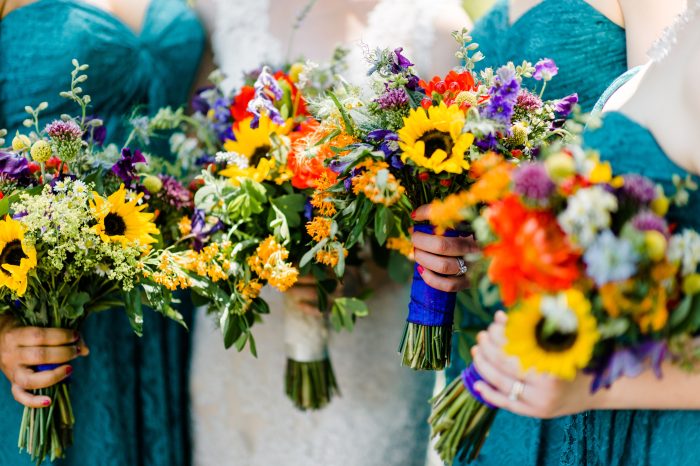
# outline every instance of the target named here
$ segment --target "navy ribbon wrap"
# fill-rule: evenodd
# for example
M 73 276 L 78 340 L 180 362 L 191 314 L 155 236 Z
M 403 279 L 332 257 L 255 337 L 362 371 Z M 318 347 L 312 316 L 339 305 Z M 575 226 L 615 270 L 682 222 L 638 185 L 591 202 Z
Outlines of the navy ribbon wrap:
M 452 292 L 446 292 L 435 289 L 427 285 L 418 271 L 418 264 L 415 264 L 409 306 L 409 311 L 407 320 L 409 323 L 434 327 L 441 327 L 450 326 L 453 324 L 457 293 Z M 434 227 L 427 224 L 418 224 L 414 226 L 414 231 L 434 235 Z M 466 233 L 454 230 L 447 230 L 444 235 L 447 237 L 457 237 L 466 235 Z
M 491 404 L 482 398 L 481 394 L 476 390 L 474 386 L 477 382 L 482 381 L 488 384 L 479 373 L 473 364 L 471 364 L 461 373 L 462 380 L 465 386 L 474 398 L 476 400 L 489 408 L 493 409 L 497 409 L 497 407 Z

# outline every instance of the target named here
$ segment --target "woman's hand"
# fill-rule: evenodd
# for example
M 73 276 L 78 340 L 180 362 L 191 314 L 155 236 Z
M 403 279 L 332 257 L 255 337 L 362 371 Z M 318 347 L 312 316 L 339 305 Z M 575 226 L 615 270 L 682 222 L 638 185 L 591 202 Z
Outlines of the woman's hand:
M 313 316 L 320 316 L 321 312 L 318 308 L 318 298 L 316 280 L 313 276 L 300 276 L 295 284 L 285 293 L 285 297 L 290 300 L 293 305 L 306 314 Z
M 530 372 L 524 375 L 517 359 L 506 355 L 502 349 L 506 341 L 504 331 L 507 318 L 506 313 L 498 312 L 495 317 L 495 321 L 486 332 L 481 332 L 477 338 L 478 343 L 472 350 L 475 367 L 487 383 L 479 382 L 474 386 L 486 401 L 500 408 L 525 416 L 547 419 L 597 408 L 596 397 L 590 394 L 591 378 L 580 374 L 574 381 L 565 381 L 546 375 Z M 523 384 L 517 399 L 510 397 L 512 391 L 517 391 L 516 382 Z
M 456 292 L 470 288 L 470 278 L 468 273 L 460 275 L 461 266 L 464 256 L 477 250 L 477 246 L 473 237 L 458 237 L 450 238 L 413 231 L 411 235 L 414 251 L 415 260 L 419 265 L 418 270 L 426 284 L 438 290 L 449 292 Z M 411 216 L 416 221 L 428 221 L 429 205 L 420 206 Z
M 47 328 L 27 327 L 18 326 L 14 318 L 7 317 L 0 317 L 0 368 L 12 385 L 12 394 L 16 401 L 27 407 L 40 408 L 48 406 L 52 403 L 49 397 L 32 395 L 29 391 L 53 386 L 68 377 L 72 372 L 72 366 L 66 364 L 80 356 L 85 356 L 89 355 L 89 350 L 80 337 L 79 333 L 71 330 Z M 38 372 L 34 370 L 35 366 L 45 364 L 60 364 L 53 370 Z

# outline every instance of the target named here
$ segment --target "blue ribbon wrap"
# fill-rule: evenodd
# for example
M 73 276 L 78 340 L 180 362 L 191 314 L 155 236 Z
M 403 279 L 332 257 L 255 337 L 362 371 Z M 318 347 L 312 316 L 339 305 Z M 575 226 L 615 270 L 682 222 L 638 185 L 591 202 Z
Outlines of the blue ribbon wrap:
M 465 386 L 476 400 L 489 408 L 494 409 L 498 408 L 484 400 L 478 391 L 473 387 L 477 382 L 482 381 L 488 384 L 479 373 L 473 364 L 471 364 L 461 373 L 462 380 Z
M 456 303 L 456 293 L 437 290 L 427 285 L 418 271 L 418 264 L 415 264 L 409 304 L 409 310 L 407 322 L 424 326 L 439 327 L 452 326 L 453 322 Z M 414 231 L 434 235 L 434 226 L 426 224 L 418 224 L 414 226 Z M 457 237 L 466 235 L 466 233 L 453 230 L 447 230 L 444 235 L 447 237 Z
M 35 369 L 37 372 L 41 372 L 53 370 L 59 367 L 64 364 L 43 364 L 35 366 Z M 72 375 L 67 377 L 67 378 L 63 380 L 63 383 L 70 382 L 72 378 Z

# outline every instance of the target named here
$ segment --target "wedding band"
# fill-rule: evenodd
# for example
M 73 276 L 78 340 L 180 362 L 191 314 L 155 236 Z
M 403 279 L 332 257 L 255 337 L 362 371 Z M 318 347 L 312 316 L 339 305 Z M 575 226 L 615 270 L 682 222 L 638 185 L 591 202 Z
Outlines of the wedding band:
M 511 401 L 518 401 L 520 397 L 521 397 L 523 393 L 525 388 L 525 384 L 522 382 L 518 380 L 516 380 L 513 385 L 507 398 Z
M 453 275 L 456 277 L 460 277 L 465 276 L 468 270 L 468 267 L 465 262 L 463 258 L 457 256 L 457 260 L 459 268 L 459 272 Z

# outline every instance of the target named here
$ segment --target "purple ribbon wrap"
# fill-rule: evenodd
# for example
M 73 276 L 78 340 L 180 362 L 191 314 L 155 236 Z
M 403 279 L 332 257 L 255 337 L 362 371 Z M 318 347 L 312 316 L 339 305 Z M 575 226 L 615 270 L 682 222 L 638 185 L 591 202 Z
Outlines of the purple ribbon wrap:
M 493 409 L 497 409 L 497 407 L 484 400 L 478 391 L 473 387 L 477 382 L 482 381 L 488 384 L 479 373 L 473 364 L 471 364 L 461 373 L 462 380 L 465 386 L 476 400 L 489 408 Z

